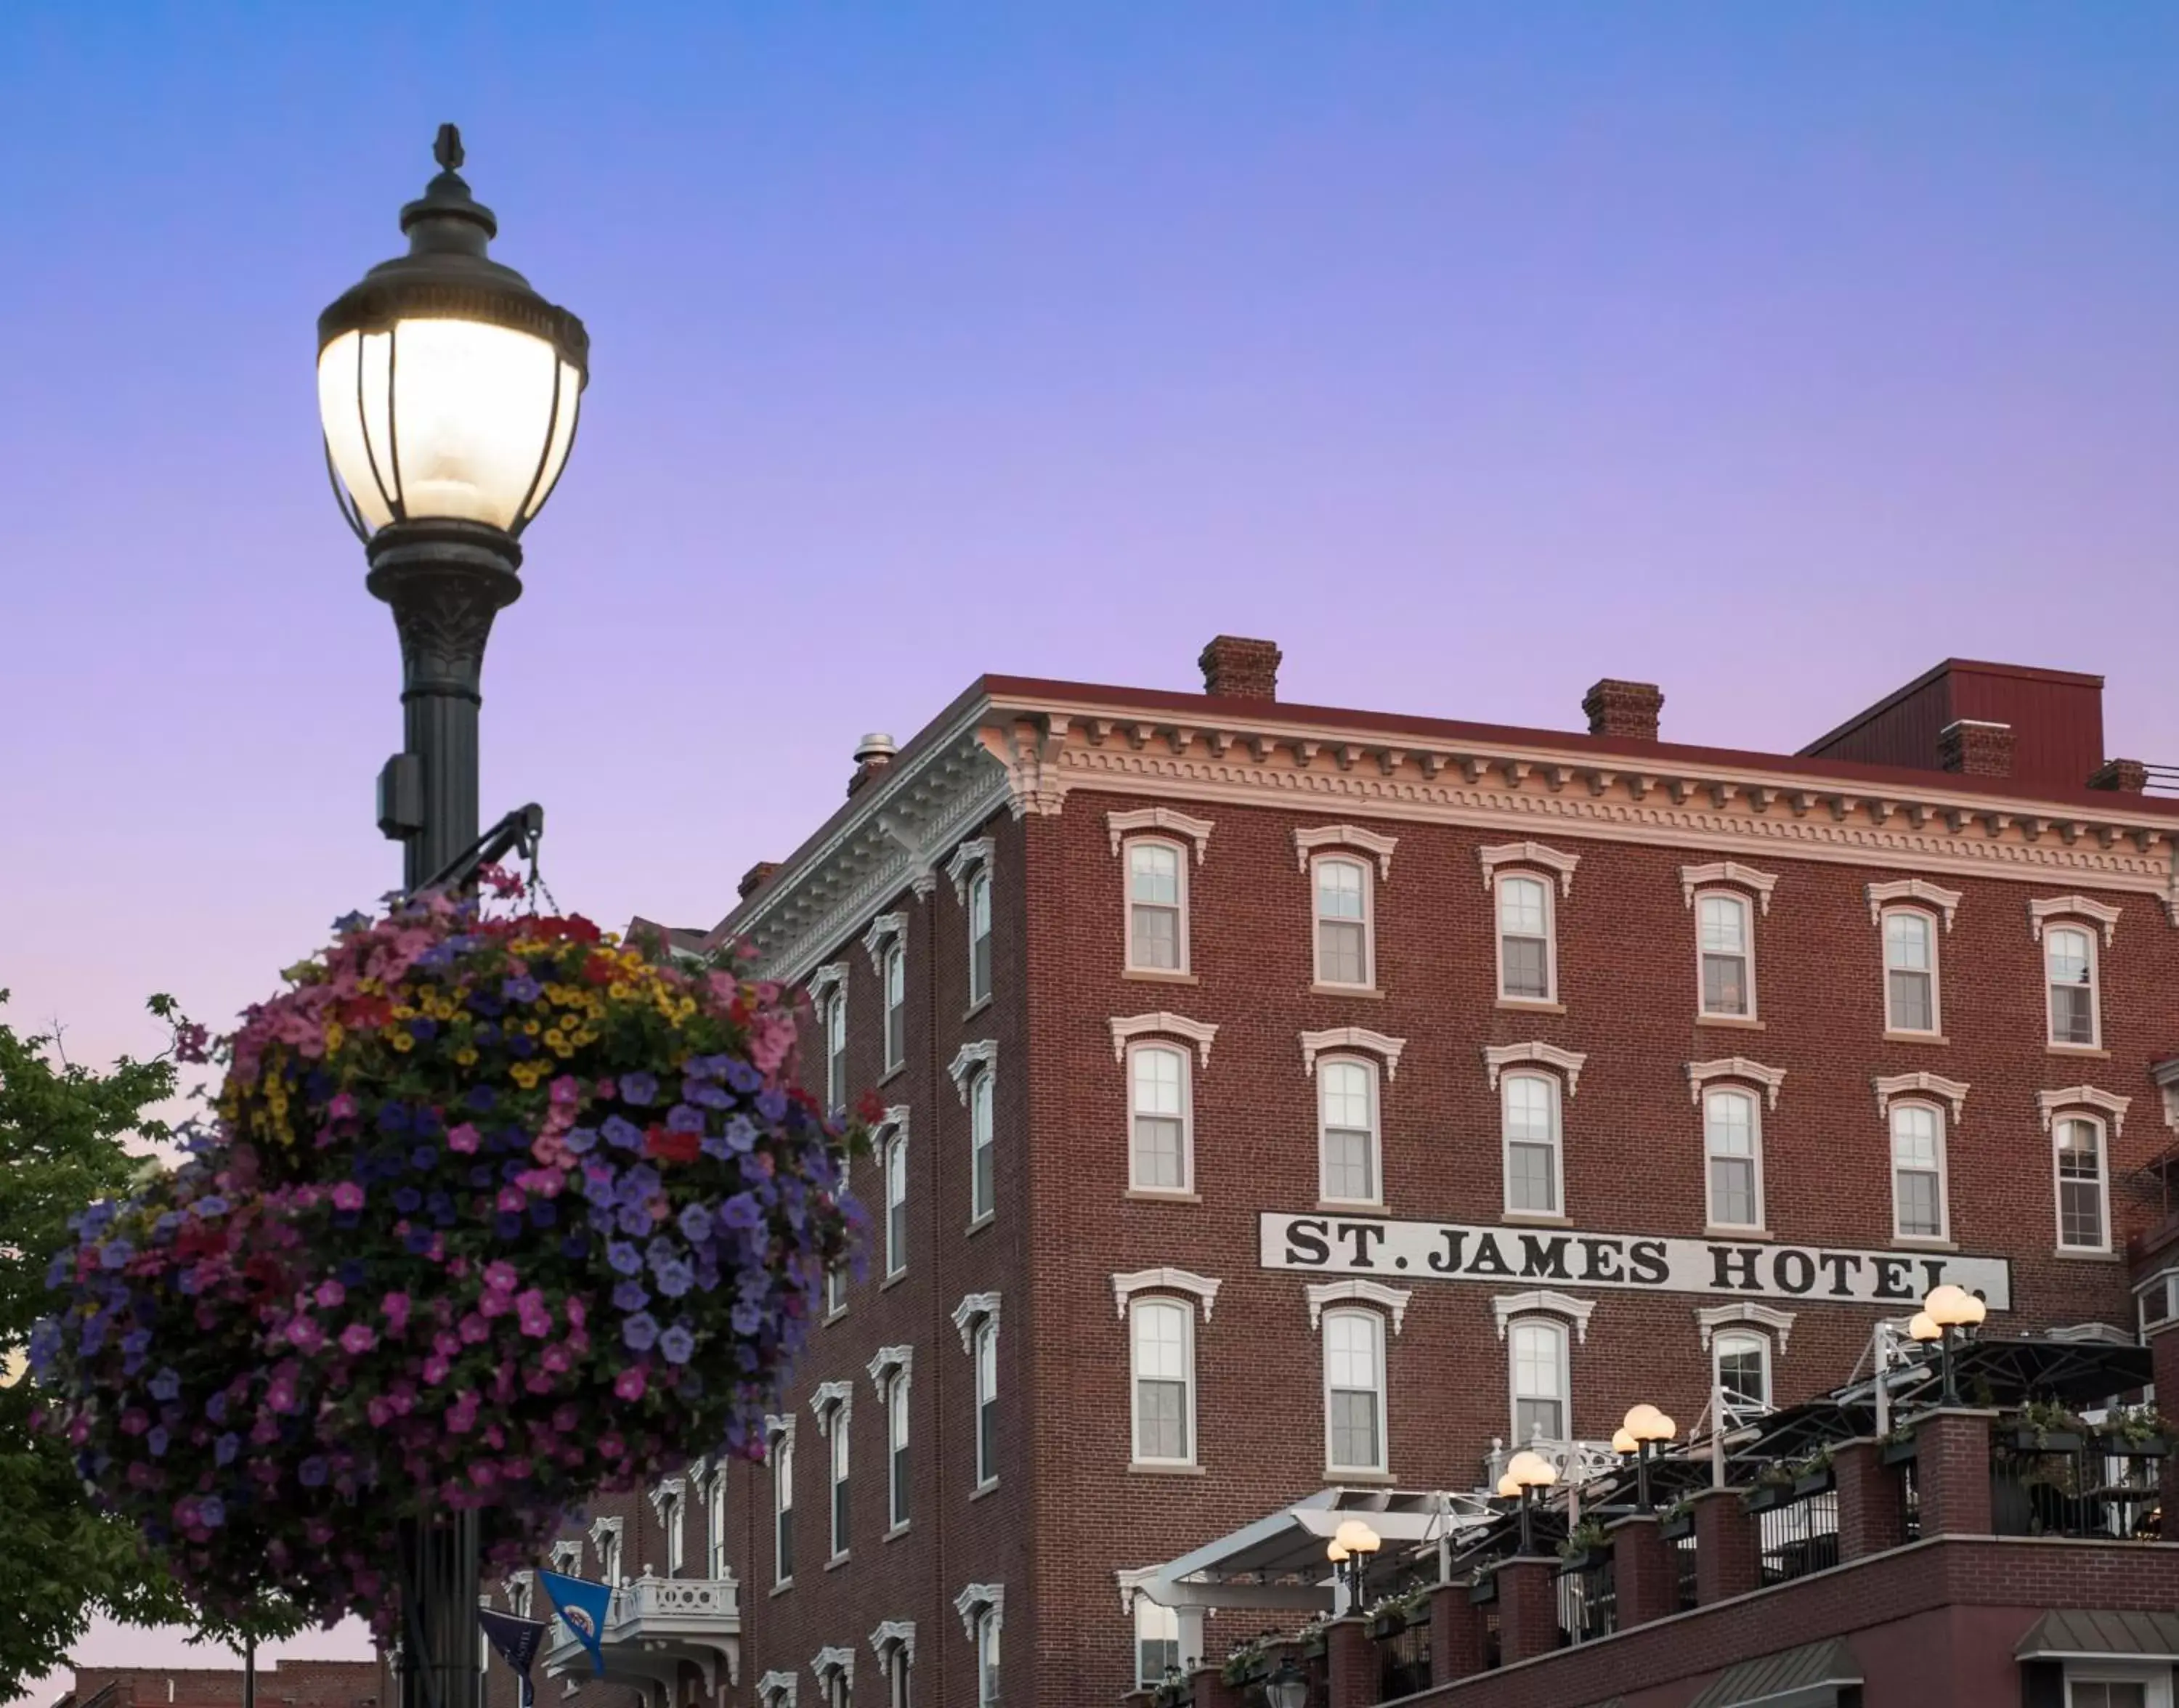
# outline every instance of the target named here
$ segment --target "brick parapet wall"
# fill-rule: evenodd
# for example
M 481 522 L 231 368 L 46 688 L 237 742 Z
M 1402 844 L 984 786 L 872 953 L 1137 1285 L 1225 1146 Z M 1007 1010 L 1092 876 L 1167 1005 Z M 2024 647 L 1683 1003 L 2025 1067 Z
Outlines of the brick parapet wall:
M 1922 1534 L 1984 1536 L 1992 1533 L 1991 1434 L 1996 1412 L 1973 1409 L 1940 1409 L 1913 1418 L 1918 1516 Z
M 245 1697 L 245 1676 L 243 1668 L 79 1667 L 74 1670 L 73 1695 L 80 1705 L 112 1684 L 121 1708 L 239 1708 Z M 289 1660 L 261 1664 L 257 1668 L 256 1694 L 261 1708 L 365 1708 L 381 1699 L 381 1672 L 378 1661 Z
M 2015 1610 L 2017 1617 L 2006 1648 L 2042 1612 L 2056 1607 L 2165 1612 L 2179 1602 L 2179 1547 L 2165 1544 L 2112 1544 L 2041 1539 L 1949 1538 L 1938 1538 L 1622 1632 L 1605 1639 L 1402 1699 L 1403 1708 L 1564 1708 L 1703 1678 L 1728 1665 L 1952 1607 Z

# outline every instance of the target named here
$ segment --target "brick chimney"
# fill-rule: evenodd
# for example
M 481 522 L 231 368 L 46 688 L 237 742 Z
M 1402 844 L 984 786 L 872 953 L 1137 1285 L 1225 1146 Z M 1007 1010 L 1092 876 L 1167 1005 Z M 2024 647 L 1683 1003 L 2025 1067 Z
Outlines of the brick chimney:
M 1221 635 L 1208 643 L 1199 656 L 1206 695 L 1216 698 L 1275 702 L 1276 696 L 1276 674 L 1283 654 L 1273 641 Z
M 847 786 L 847 795 L 852 797 L 876 775 L 890 765 L 897 750 L 893 737 L 883 732 L 870 732 L 862 736 L 854 752 L 854 769 Z
M 781 862 L 774 861 L 760 861 L 749 868 L 738 884 L 738 898 L 746 901 L 779 869 Z
M 1651 742 L 1659 739 L 1660 717 L 1664 695 L 1655 684 L 1608 678 L 1600 680 L 1590 687 L 1582 702 L 1592 735 Z
M 1982 777 L 2009 777 L 2012 771 L 2014 734 L 2009 723 L 1962 719 L 1946 725 L 1940 733 L 1940 769 L 1951 773 Z
M 2135 794 L 2145 793 L 2149 776 L 2146 765 L 2138 760 L 2115 758 L 2107 760 L 2088 779 L 2088 786 L 2093 789 Z

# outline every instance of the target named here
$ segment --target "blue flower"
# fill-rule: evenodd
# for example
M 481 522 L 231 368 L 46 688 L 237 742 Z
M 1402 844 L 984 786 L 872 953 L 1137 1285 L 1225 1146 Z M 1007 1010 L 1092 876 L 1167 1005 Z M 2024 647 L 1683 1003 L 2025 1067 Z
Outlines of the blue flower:
M 29 1355 L 33 1369 L 42 1377 L 47 1372 L 63 1343 L 63 1332 L 57 1320 L 47 1318 L 40 1321 L 34 1328 L 30 1340 Z
M 539 983 L 533 977 L 524 974 L 507 978 L 502 983 L 502 994 L 510 1001 L 527 1004 L 535 1002 L 542 994 Z
M 744 1191 L 729 1197 L 717 1213 L 718 1224 L 722 1227 L 744 1231 L 754 1231 L 763 1225 L 764 1218 L 755 1197 L 749 1192 Z
M 681 1247 L 669 1236 L 661 1233 L 650 1239 L 647 1244 L 645 1254 L 646 1261 L 654 1269 L 678 1257 L 681 1252 Z
M 606 1118 L 601 1129 L 603 1136 L 609 1144 L 620 1149 L 641 1150 L 645 1136 L 642 1130 L 617 1114 Z
M 701 1134 L 705 1129 L 705 1116 L 700 1109 L 684 1103 L 676 1104 L 668 1111 L 664 1125 L 668 1131 Z
M 706 1134 L 700 1141 L 700 1149 L 703 1154 L 721 1161 L 726 1160 L 733 1152 L 724 1136 Z
M 684 1324 L 678 1322 L 664 1331 L 658 1339 L 658 1349 L 667 1362 L 676 1365 L 686 1364 L 694 1350 L 694 1339 L 692 1333 Z
M 393 1099 L 388 1099 L 381 1105 L 377 1113 L 377 1125 L 381 1130 L 389 1134 L 404 1133 L 409 1130 L 409 1113 L 405 1104 Z
M 155 1234 L 162 1240 L 170 1238 L 181 1224 L 184 1217 L 178 1212 L 169 1211 L 160 1213 L 154 1224 Z
M 513 1240 L 521 1234 L 524 1225 L 524 1218 L 519 1213 L 509 1212 L 498 1214 L 495 1218 L 495 1234 L 501 1240 Z
M 612 1300 L 615 1306 L 624 1312 L 639 1311 L 648 1305 L 650 1296 L 639 1281 L 629 1279 L 619 1283 L 613 1290 Z
M 766 1090 L 758 1095 L 755 1101 L 759 1114 L 768 1122 L 777 1123 L 785 1120 L 789 1106 L 789 1102 L 784 1092 L 775 1088 Z
M 745 1115 L 736 1115 L 727 1122 L 725 1130 L 725 1137 L 729 1146 L 737 1152 L 748 1153 L 753 1150 L 759 1135 L 757 1126 Z
M 439 1152 L 434 1146 L 422 1145 L 414 1148 L 409 1157 L 410 1166 L 420 1173 L 435 1168 L 439 1159 Z
M 587 1255 L 590 1242 L 579 1231 L 570 1234 L 562 1240 L 561 1250 L 563 1256 L 571 1261 L 579 1261 Z
M 745 1300 L 733 1306 L 731 1316 L 731 1325 L 737 1334 L 746 1336 L 756 1334 L 764 1320 L 764 1312 L 755 1302 Z
M 657 1341 L 660 1331 L 658 1323 L 646 1311 L 628 1317 L 622 1324 L 622 1337 L 624 1344 L 631 1349 L 639 1352 L 648 1352 Z
M 640 1235 L 650 1231 L 653 1223 L 648 1210 L 642 1203 L 623 1204 L 617 1210 L 616 1225 L 622 1233 L 631 1235 Z
M 163 1425 L 155 1425 L 149 1432 L 145 1438 L 147 1448 L 152 1457 L 162 1457 L 167 1450 L 170 1443 L 169 1432 Z
M 643 1267 L 642 1255 L 634 1245 L 617 1240 L 608 1245 L 606 1253 L 609 1264 L 615 1272 L 626 1276 L 633 1276 L 639 1273 Z
M 472 1087 L 467 1094 L 466 1102 L 469 1108 L 480 1112 L 491 1110 L 495 1105 L 497 1098 L 495 1090 L 490 1085 L 478 1084 Z
M 598 1142 L 598 1134 L 594 1128 L 577 1127 L 570 1130 L 563 1136 L 563 1141 L 568 1150 L 578 1155 L 588 1154 Z
M 64 1250 L 56 1253 L 49 1264 L 45 1284 L 48 1289 L 56 1289 L 64 1285 L 72 1274 L 74 1267 L 74 1253 Z
M 422 1207 L 423 1196 L 415 1188 L 404 1185 L 396 1191 L 392 1196 L 394 1205 L 398 1211 L 404 1214 L 414 1213 Z
M 134 1256 L 134 1246 L 124 1238 L 116 1238 L 102 1246 L 100 1251 L 100 1264 L 106 1270 L 118 1270 L 125 1267 Z
M 686 1103 L 715 1109 L 732 1108 L 733 1098 L 717 1085 L 691 1078 L 683 1081 L 683 1094 Z
M 525 1059 L 535 1054 L 537 1048 L 537 1043 L 526 1035 L 517 1033 L 506 1039 L 506 1047 L 508 1052 L 518 1059 Z
M 535 1228 L 546 1229 L 557 1225 L 557 1205 L 552 1200 L 541 1198 L 532 1201 L 528 1209 L 531 1224 Z
M 181 1384 L 179 1376 L 170 1367 L 162 1367 L 147 1386 L 147 1390 L 156 1399 L 163 1402 L 173 1400 L 178 1397 Z
M 617 1087 L 621 1101 L 632 1106 L 643 1107 L 650 1105 L 655 1100 L 657 1092 L 657 1081 L 655 1075 L 639 1070 L 619 1076 Z
M 199 1522 L 209 1528 L 218 1528 L 225 1523 L 226 1513 L 224 1503 L 219 1497 L 215 1495 L 203 1497 L 198 1503 Z
M 298 1469 L 298 1478 L 303 1486 L 309 1487 L 321 1486 L 326 1481 L 328 1475 L 327 1462 L 322 1457 L 312 1456 L 303 1460 Z
M 493 1170 L 488 1164 L 480 1164 L 470 1168 L 467 1177 L 471 1188 L 480 1189 L 489 1188 L 495 1178 Z
M 215 1424 L 225 1422 L 228 1406 L 228 1396 L 224 1389 L 213 1393 L 206 1401 L 204 1409 L 206 1418 Z
M 340 1263 L 336 1268 L 336 1275 L 344 1287 L 354 1288 L 361 1286 L 365 1278 L 366 1272 L 362 1263 L 355 1259 L 349 1259 Z M 433 1194 L 436 1199 L 443 1194 Z
M 678 1219 L 678 1226 L 683 1237 L 692 1245 L 700 1243 L 708 1238 L 711 1230 L 711 1214 L 706 1207 L 700 1204 L 691 1203 L 684 1207 Z
M 152 1340 L 152 1333 L 149 1329 L 139 1328 L 127 1333 L 120 1342 L 121 1349 L 126 1356 L 141 1356 L 149 1351 Z
M 412 1037 L 420 1041 L 427 1041 L 434 1036 L 437 1028 L 436 1021 L 428 1018 L 419 1017 L 408 1022 L 408 1026 Z
M 359 910 L 351 911 L 337 918 L 332 924 L 332 929 L 337 934 L 343 936 L 368 929 L 370 924 L 370 916 Z
M 689 1265 L 680 1261 L 675 1260 L 658 1266 L 655 1274 L 656 1284 L 660 1292 L 669 1297 L 680 1297 L 686 1294 L 693 1284 L 693 1276 Z
M 749 1063 L 737 1059 L 727 1063 L 725 1072 L 727 1082 L 737 1092 L 746 1094 L 756 1092 L 762 1085 L 762 1076 Z
M 617 1212 L 609 1205 L 593 1203 L 587 1213 L 586 1218 L 589 1225 L 593 1230 L 601 1234 L 610 1234 L 617 1231 Z

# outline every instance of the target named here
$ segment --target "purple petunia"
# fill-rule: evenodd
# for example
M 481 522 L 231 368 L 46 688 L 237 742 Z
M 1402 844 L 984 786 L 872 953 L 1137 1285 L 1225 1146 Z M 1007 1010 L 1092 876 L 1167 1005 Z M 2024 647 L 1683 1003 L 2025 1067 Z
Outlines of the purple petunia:
M 617 1213 L 616 1225 L 622 1233 L 634 1236 L 648 1232 L 652 1224 L 649 1210 L 641 1203 L 623 1204 Z
M 693 1273 L 687 1263 L 677 1259 L 656 1266 L 655 1280 L 659 1291 L 667 1296 L 678 1298 L 685 1295 L 693 1284 Z
M 644 1142 L 644 1131 L 617 1114 L 608 1117 L 599 1130 L 608 1144 L 621 1149 L 640 1150 Z
M 746 1094 L 756 1092 L 762 1086 L 762 1075 L 749 1064 L 735 1059 L 727 1064 L 725 1073 L 727 1082 L 735 1091 Z
M 593 1150 L 598 1141 L 598 1133 L 594 1128 L 577 1127 L 570 1130 L 563 1136 L 563 1141 L 569 1151 L 578 1155 L 585 1155 Z
M 153 1457 L 163 1456 L 167 1450 L 170 1442 L 169 1432 L 162 1424 L 151 1426 L 145 1437 L 148 1450 Z
M 668 1112 L 664 1124 L 667 1131 L 700 1134 L 705 1130 L 705 1116 L 700 1109 L 684 1103 L 675 1104 Z
M 508 977 L 502 983 L 502 994 L 509 1001 L 522 1003 L 535 1003 L 542 994 L 541 988 L 536 980 L 526 974 Z
M 629 1316 L 622 1324 L 622 1339 L 630 1349 L 639 1352 L 648 1352 L 657 1341 L 660 1331 L 658 1323 L 646 1311 Z
M 746 1153 L 753 1150 L 758 1137 L 758 1130 L 746 1115 L 735 1115 L 726 1125 L 724 1136 L 728 1146 L 737 1152 Z
M 694 1349 L 694 1336 L 683 1323 L 677 1322 L 661 1333 L 657 1341 L 658 1350 L 669 1364 L 680 1365 L 687 1363 Z
M 635 1276 L 644 1267 L 641 1255 L 634 1245 L 623 1241 L 614 1241 L 608 1245 L 606 1256 L 609 1264 L 616 1272 L 625 1276 Z
M 711 1213 L 701 1204 L 691 1203 L 684 1207 L 678 1217 L 677 1224 L 684 1239 L 693 1245 L 700 1243 L 709 1237 L 711 1230 Z
M 624 1312 L 633 1312 L 644 1310 L 649 1302 L 650 1295 L 639 1281 L 629 1279 L 619 1283 L 613 1290 L 612 1299 L 615 1307 Z
M 118 1238 L 102 1246 L 100 1253 L 100 1262 L 102 1267 L 107 1270 L 118 1270 L 125 1267 L 134 1256 L 134 1246 L 125 1239 Z
M 226 1514 L 225 1503 L 217 1495 L 209 1495 L 201 1498 L 198 1504 L 199 1521 L 207 1528 L 217 1528 L 224 1524 Z
M 733 1100 L 730 1095 L 718 1086 L 699 1080 L 691 1079 L 684 1081 L 682 1090 L 685 1103 L 710 1109 L 722 1109 L 732 1107 Z
M 639 1070 L 621 1075 L 617 1082 L 620 1100 L 633 1106 L 645 1107 L 654 1101 L 657 1093 L 657 1081 L 655 1076 L 648 1072 Z
M 746 1336 L 756 1334 L 763 1322 L 765 1314 L 755 1303 L 744 1300 L 734 1305 L 731 1315 L 732 1327 L 737 1334 Z
M 730 1196 L 717 1212 L 717 1221 L 722 1227 L 744 1231 L 755 1231 L 763 1225 L 763 1214 L 754 1196 L 744 1191 Z
M 298 1480 L 306 1487 L 320 1487 L 327 1481 L 328 1470 L 326 1460 L 322 1457 L 312 1456 L 303 1460 L 297 1470 Z
M 784 1092 L 777 1089 L 767 1089 L 759 1094 L 755 1100 L 759 1114 L 766 1121 L 778 1123 L 786 1118 L 790 1103 Z
M 204 1409 L 206 1416 L 215 1424 L 224 1423 L 228 1406 L 228 1394 L 222 1390 L 212 1394 L 206 1403 Z
M 146 1387 L 154 1398 L 162 1402 L 172 1401 L 178 1396 L 181 1384 L 179 1376 L 170 1367 L 162 1367 Z

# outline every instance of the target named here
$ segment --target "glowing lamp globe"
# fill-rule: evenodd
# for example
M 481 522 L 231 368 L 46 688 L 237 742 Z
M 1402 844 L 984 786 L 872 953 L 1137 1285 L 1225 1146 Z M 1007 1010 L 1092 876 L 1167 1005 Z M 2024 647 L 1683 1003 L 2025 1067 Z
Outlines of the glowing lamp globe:
M 1940 1328 L 1964 1327 L 1981 1322 L 1987 1310 L 1981 1300 L 1957 1285 L 1946 1283 L 1931 1290 L 1924 1301 L 1924 1311 Z
M 1350 1557 L 1349 1551 L 1336 1538 L 1327 1544 L 1326 1557 L 1335 1564 L 1342 1563 Z
M 1932 1342 L 1941 1338 L 1942 1329 L 1929 1312 L 1925 1311 L 1915 1314 L 1910 1320 L 1907 1331 L 1909 1337 L 1918 1342 Z
M 1496 1492 L 1499 1497 L 1511 1499 L 1518 1498 L 1521 1492 L 1521 1486 L 1508 1472 L 1501 1475 L 1498 1481 Z
M 1342 1521 L 1335 1533 L 1335 1541 L 1352 1554 L 1371 1554 L 1381 1547 L 1381 1538 L 1366 1522 L 1355 1519 Z
M 1655 1406 L 1645 1403 L 1634 1405 L 1624 1416 L 1622 1427 L 1637 1442 L 1649 1442 L 1671 1439 L 1676 1432 L 1672 1420 Z
M 1518 1489 L 1549 1487 L 1557 1481 L 1557 1472 L 1549 1460 L 1532 1451 L 1525 1450 L 1515 1454 L 1508 1464 L 1506 1475 L 1512 1481 Z
M 1613 1453 L 1623 1455 L 1631 1454 L 1638 1451 L 1639 1444 L 1635 1437 L 1623 1426 L 1616 1431 L 1611 1441 Z
M 403 523 L 476 523 L 517 537 L 551 495 L 574 441 L 590 349 L 581 320 L 538 295 L 522 276 L 486 255 L 497 224 L 490 210 L 475 202 L 457 169 L 464 157 L 457 129 L 442 126 L 434 153 L 442 170 L 400 216 L 409 253 L 377 266 L 320 315 L 317 375 L 320 411 L 328 462 L 345 515 L 360 538 Z

